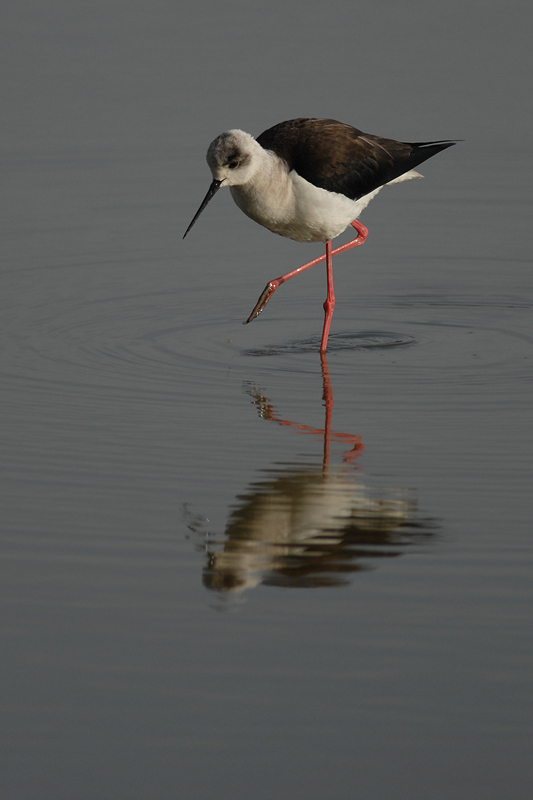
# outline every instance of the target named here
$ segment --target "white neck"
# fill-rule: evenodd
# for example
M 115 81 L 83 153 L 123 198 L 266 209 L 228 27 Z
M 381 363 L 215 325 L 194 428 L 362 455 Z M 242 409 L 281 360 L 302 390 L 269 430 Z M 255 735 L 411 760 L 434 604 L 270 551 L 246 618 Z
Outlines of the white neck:
M 247 183 L 229 187 L 235 202 L 244 213 L 258 223 L 276 232 L 280 222 L 294 206 L 294 200 L 293 183 L 288 173 L 286 164 L 272 152 L 259 147 L 261 152 L 254 152 L 254 162 L 258 163 L 251 178 Z

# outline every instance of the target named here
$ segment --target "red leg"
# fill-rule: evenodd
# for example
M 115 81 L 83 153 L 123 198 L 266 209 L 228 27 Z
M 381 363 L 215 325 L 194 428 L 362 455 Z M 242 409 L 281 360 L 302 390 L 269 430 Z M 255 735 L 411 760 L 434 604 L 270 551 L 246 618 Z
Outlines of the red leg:
M 320 351 L 323 355 L 326 352 L 330 326 L 335 304 L 335 298 L 333 285 L 332 262 L 332 253 L 331 242 L 329 239 L 326 243 L 326 259 L 327 281 L 327 296 L 323 306 L 325 315 Z
M 268 283 L 259 298 L 254 308 L 249 317 L 243 324 L 247 324 L 257 317 L 264 309 L 268 301 L 274 292 L 282 283 L 326 259 L 326 254 L 314 259 Z M 368 229 L 357 220 L 354 220 L 351 224 L 358 233 L 358 236 L 353 240 L 332 250 L 331 256 L 351 249 L 364 243 L 368 234 Z

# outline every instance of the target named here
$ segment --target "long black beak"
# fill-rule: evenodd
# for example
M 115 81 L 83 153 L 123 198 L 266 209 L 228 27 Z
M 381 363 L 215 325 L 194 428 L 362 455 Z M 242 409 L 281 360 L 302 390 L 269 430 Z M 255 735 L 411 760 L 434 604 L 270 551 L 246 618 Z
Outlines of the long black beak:
M 184 239 L 195 223 L 198 218 L 209 202 L 216 193 L 220 187 L 223 181 L 214 179 L 211 184 L 208 191 L 197 212 L 188 227 L 183 237 Z

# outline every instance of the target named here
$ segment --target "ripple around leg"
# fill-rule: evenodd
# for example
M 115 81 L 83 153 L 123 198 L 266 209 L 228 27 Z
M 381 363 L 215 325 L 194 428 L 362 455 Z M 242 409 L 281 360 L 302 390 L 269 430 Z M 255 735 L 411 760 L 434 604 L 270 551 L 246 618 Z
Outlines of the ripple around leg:
M 386 348 L 417 345 L 419 341 L 414 335 L 400 333 L 377 331 L 365 331 L 363 332 L 351 332 L 331 334 L 328 343 L 328 352 L 365 349 Z M 313 352 L 320 349 L 320 337 L 314 336 L 305 339 L 275 346 L 247 350 L 244 355 L 257 356 L 265 356 Z
M 104 393 L 114 387 L 132 392 L 182 392 L 185 385 L 201 392 L 223 373 L 239 365 L 247 371 L 251 364 L 270 371 L 315 371 L 319 362 L 320 335 L 306 336 L 310 326 L 306 320 L 292 322 L 285 331 L 276 320 L 267 320 L 255 329 L 240 326 L 237 307 L 224 308 L 224 315 L 212 316 L 205 308 L 203 293 L 154 292 L 109 298 L 75 298 L 31 305 L 26 318 L 5 314 L 4 324 L 11 319 L 13 328 L 4 345 L 4 378 L 9 382 L 23 379 L 29 383 L 27 391 L 39 393 L 42 384 L 59 393 L 72 392 L 79 386 Z M 384 303 L 367 308 L 364 328 L 331 333 L 327 353 L 336 358 L 337 374 L 350 374 L 356 365 L 360 379 L 362 369 L 382 371 L 385 364 L 394 372 L 395 389 L 404 381 L 412 389 L 424 385 L 426 391 L 441 393 L 444 387 L 451 392 L 466 384 L 475 386 L 484 403 L 506 393 L 513 382 L 515 396 L 531 392 L 531 336 L 529 332 L 529 307 L 514 302 L 465 305 L 464 298 L 449 298 L 436 307 L 423 298 L 418 305 L 410 298 L 408 308 Z

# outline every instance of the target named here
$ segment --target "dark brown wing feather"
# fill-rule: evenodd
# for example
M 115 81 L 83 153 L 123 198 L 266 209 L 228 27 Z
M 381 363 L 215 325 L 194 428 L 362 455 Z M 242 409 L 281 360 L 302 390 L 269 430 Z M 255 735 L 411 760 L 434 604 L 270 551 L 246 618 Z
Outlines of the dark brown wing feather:
M 400 176 L 455 142 L 450 141 L 415 143 L 400 142 L 365 133 L 349 125 L 330 119 L 302 118 L 283 122 L 263 132 L 256 140 L 264 148 L 274 152 L 287 163 L 289 171 L 294 169 L 299 175 L 317 187 L 343 194 L 351 199 L 356 200 Z

